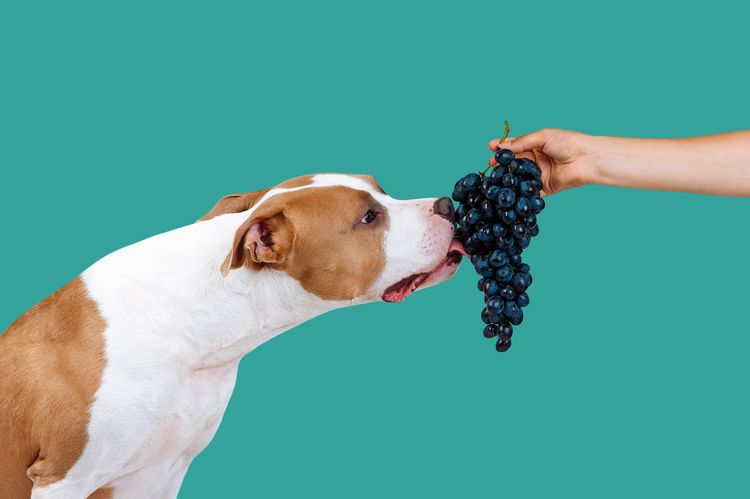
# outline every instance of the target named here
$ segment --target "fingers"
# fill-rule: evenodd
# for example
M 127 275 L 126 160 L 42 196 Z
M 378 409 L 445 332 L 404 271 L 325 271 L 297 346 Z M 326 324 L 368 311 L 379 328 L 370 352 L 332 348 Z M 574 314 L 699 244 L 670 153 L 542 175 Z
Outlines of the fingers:
M 501 148 L 500 145 L 501 144 L 500 139 L 495 139 L 491 141 L 490 141 L 488 145 L 489 150 L 495 151 L 495 152 Z M 508 137 L 503 144 L 502 142 L 503 146 L 502 148 L 506 148 L 507 143 L 511 142 L 516 138 L 512 137 Z
M 495 139 L 488 144 L 488 146 L 491 150 L 496 151 L 501 148 L 505 148 L 517 153 L 529 151 L 536 149 L 543 149 L 549 137 L 550 133 L 550 129 L 542 129 L 535 132 L 525 135 L 513 138 L 509 138 L 501 144 L 499 139 Z

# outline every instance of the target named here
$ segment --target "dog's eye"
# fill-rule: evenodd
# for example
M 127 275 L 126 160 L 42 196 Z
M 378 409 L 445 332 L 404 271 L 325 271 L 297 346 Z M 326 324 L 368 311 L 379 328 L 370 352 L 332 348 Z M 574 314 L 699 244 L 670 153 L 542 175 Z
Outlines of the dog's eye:
M 361 224 L 368 224 L 375 220 L 378 214 L 378 212 L 372 210 L 368 210 L 363 216 L 360 221 Z

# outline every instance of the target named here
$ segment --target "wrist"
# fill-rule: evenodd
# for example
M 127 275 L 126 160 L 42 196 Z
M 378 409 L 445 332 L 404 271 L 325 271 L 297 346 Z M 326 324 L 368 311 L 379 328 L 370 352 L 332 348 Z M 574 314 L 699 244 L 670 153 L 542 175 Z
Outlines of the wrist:
M 604 144 L 606 137 L 602 137 L 589 135 L 581 135 L 580 140 L 579 157 L 581 161 L 578 162 L 580 166 L 577 173 L 578 178 L 576 180 L 578 185 L 601 184 L 607 184 L 609 175 L 606 170 L 606 146 Z
M 607 185 L 617 185 L 616 171 L 611 166 L 616 162 L 615 160 L 617 145 L 615 144 L 616 138 L 603 136 L 586 136 L 586 142 L 584 149 L 587 159 L 585 163 L 585 169 L 586 183 L 590 184 Z

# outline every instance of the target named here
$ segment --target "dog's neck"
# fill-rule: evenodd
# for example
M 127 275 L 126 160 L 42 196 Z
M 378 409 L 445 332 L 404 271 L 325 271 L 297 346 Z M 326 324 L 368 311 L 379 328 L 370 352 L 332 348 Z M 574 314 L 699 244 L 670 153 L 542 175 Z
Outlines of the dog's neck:
M 348 302 L 325 301 L 306 291 L 292 278 L 281 272 L 270 269 L 250 270 L 243 268 L 232 271 L 225 277 L 221 275 L 220 268 L 229 251 L 236 230 L 248 215 L 241 213 L 221 216 L 155 236 L 112 253 L 95 264 L 82 275 L 89 289 L 96 288 L 96 296 L 110 305 L 102 308 L 127 317 L 138 324 L 138 335 L 143 335 L 143 345 L 163 349 L 167 358 L 176 357 L 194 369 L 206 369 L 235 363 L 244 355 L 262 343 L 287 330 L 326 311 L 346 306 Z

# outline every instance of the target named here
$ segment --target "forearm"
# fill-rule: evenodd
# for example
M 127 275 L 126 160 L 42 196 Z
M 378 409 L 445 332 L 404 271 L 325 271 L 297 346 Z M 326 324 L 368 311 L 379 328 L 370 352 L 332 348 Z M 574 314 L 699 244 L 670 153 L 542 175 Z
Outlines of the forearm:
M 592 181 L 601 184 L 646 189 L 700 193 L 717 195 L 750 197 L 750 130 L 703 137 L 676 139 L 637 139 L 610 137 L 591 137 L 591 148 L 593 159 Z

